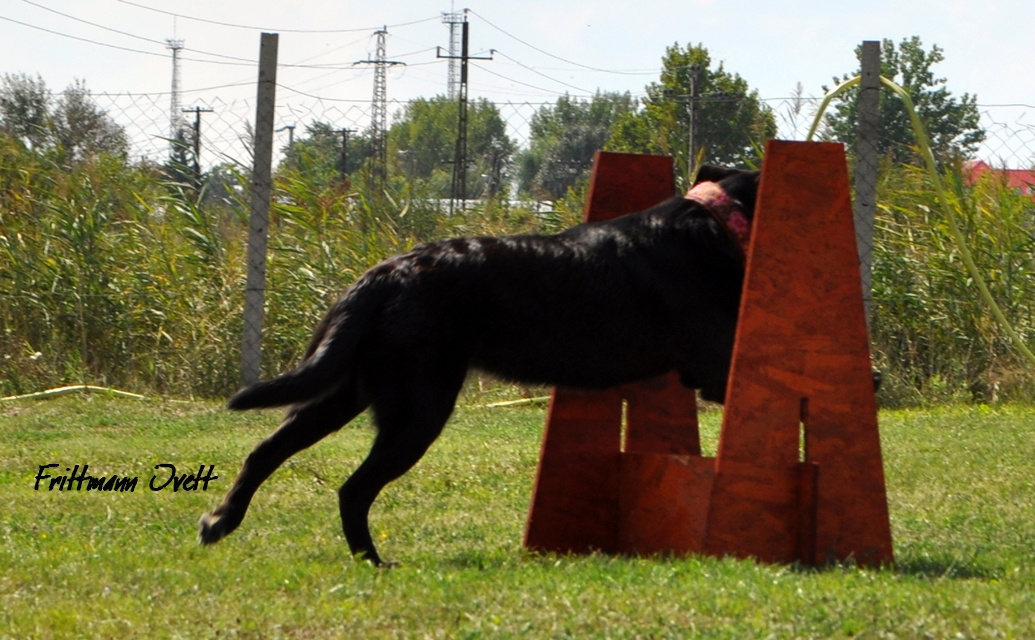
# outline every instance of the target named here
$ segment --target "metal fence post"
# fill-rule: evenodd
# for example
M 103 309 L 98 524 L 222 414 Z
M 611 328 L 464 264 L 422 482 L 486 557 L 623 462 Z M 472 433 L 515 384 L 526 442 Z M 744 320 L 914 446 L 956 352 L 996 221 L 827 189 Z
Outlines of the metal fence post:
M 243 326 L 242 367 L 242 381 L 245 386 L 258 382 L 261 371 L 261 346 L 264 305 L 268 228 L 271 190 L 271 174 L 278 40 L 278 34 L 262 33 L 261 38 L 258 83 L 253 168 L 251 181 L 250 222 L 247 256 L 247 272 Z
M 880 41 L 864 41 L 862 45 L 861 68 L 861 81 L 858 103 L 858 136 L 856 150 L 854 218 L 867 325 L 870 325 L 872 301 L 872 270 L 874 226 L 876 203 L 876 189 L 878 174 L 879 98 L 881 68 Z

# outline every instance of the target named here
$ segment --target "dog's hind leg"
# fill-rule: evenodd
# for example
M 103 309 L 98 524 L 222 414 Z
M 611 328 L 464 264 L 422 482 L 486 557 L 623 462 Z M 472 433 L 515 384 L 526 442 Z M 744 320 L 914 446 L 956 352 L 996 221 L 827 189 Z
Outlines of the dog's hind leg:
M 368 404 L 352 389 L 338 391 L 305 405 L 297 405 L 291 408 L 279 428 L 268 438 L 259 443 L 248 456 L 242 468 L 222 502 L 215 510 L 202 516 L 199 525 L 199 540 L 203 545 L 216 542 L 236 529 L 244 518 L 251 499 L 259 487 L 283 462 L 296 453 L 312 445 L 350 421 L 365 409 Z
M 387 484 L 404 474 L 417 463 L 440 434 L 452 411 L 463 380 L 463 373 L 451 381 L 443 379 L 411 385 L 409 393 L 399 394 L 393 393 L 391 398 L 375 399 L 373 405 L 378 434 L 366 459 L 339 489 L 339 506 L 343 531 L 353 555 L 362 557 L 380 567 L 385 564 L 378 554 L 369 530 L 369 510 L 376 497 Z

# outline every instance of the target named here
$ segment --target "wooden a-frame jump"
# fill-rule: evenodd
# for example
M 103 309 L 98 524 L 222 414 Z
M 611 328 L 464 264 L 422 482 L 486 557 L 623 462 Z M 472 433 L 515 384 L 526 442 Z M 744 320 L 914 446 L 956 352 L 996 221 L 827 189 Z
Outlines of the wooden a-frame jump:
M 525 537 L 528 549 L 565 553 L 695 553 L 817 565 L 833 561 L 853 561 L 866 566 L 891 563 L 893 556 L 869 351 L 844 149 L 837 143 L 768 142 L 748 254 L 745 280 L 718 450 L 714 458 L 701 455 L 694 393 L 682 386 L 674 374 L 613 389 L 588 392 L 557 389 L 553 392 Z M 603 220 L 649 207 L 674 194 L 671 158 L 603 153 L 597 157 L 587 205 L 586 220 Z

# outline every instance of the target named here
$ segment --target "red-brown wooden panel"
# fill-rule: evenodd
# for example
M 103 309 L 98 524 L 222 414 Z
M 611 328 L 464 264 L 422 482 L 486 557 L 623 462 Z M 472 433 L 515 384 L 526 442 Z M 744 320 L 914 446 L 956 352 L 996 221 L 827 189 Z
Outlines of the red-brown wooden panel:
M 622 552 L 647 555 L 655 553 L 701 553 L 705 532 L 715 466 L 714 458 L 696 456 L 626 453 L 621 457 L 620 520 L 619 548 Z
M 675 372 L 667 375 L 623 386 L 619 390 L 626 402 L 626 432 L 623 450 L 627 453 L 653 453 L 679 455 L 700 455 L 700 443 L 695 392 L 683 386 Z
M 693 393 L 682 388 L 674 374 L 602 392 L 580 393 L 556 389 L 552 399 L 526 535 L 526 547 L 550 551 L 697 552 L 812 564 L 852 558 L 863 564 L 880 564 L 893 559 L 868 347 L 843 148 L 839 144 L 769 143 L 755 218 L 718 458 L 701 458 Z M 671 194 L 671 160 L 604 153 L 597 157 L 586 219 L 605 219 L 650 206 Z M 624 453 L 620 442 L 623 398 L 627 417 Z
M 616 390 L 582 392 L 556 388 L 552 395 L 524 541 L 526 547 L 538 551 L 583 553 L 597 550 L 617 552 L 619 477 L 622 401 Z
M 673 161 L 671 157 L 607 152 L 598 152 L 595 157 L 593 173 L 587 197 L 585 221 L 603 221 L 646 209 L 660 203 L 676 194 L 673 170 Z
M 635 437 L 668 450 L 685 451 L 685 446 L 657 445 L 657 440 L 672 441 L 668 435 L 652 436 L 649 428 L 654 415 L 668 417 L 661 428 L 670 431 L 673 416 L 687 414 L 686 408 L 655 406 L 651 400 L 646 407 L 640 399 L 652 396 L 659 398 L 674 397 L 666 383 L 655 382 L 642 392 L 632 388 L 587 393 L 558 388 L 553 392 L 525 537 L 525 547 L 543 551 L 582 552 L 591 550 L 618 551 L 620 458 L 623 405 L 622 392 L 631 395 L 638 426 Z M 597 153 L 587 202 L 586 221 L 605 220 L 648 208 L 674 195 L 673 163 L 669 157 L 606 153 Z M 696 419 L 692 424 L 693 437 L 696 441 Z
M 781 560 L 803 548 L 814 548 L 812 557 L 800 559 L 811 564 L 851 557 L 864 564 L 880 564 L 893 559 L 871 367 L 843 146 L 829 143 L 769 142 L 757 204 L 720 444 L 706 547 L 712 552 Z M 813 510 L 801 508 L 800 499 L 815 489 L 815 530 L 802 532 L 799 521 Z M 806 461 L 819 467 L 812 480 L 798 471 L 800 430 L 804 427 Z M 814 541 L 802 546 L 801 539 L 814 535 Z M 770 525 L 758 526 L 760 518 Z

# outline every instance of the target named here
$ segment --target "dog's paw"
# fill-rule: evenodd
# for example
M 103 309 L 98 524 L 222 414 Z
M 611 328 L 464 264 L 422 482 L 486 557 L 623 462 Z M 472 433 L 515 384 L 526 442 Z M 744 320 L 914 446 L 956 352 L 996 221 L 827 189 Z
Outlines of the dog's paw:
M 353 552 L 352 556 L 354 561 L 362 562 L 366 562 L 379 569 L 390 569 L 402 566 L 399 562 L 383 560 L 375 550 L 372 548 L 368 550 Z
M 226 518 L 222 517 L 215 512 L 210 512 L 202 515 L 199 524 L 198 540 L 201 545 L 208 545 L 217 542 L 231 532 L 235 527 L 229 526 Z

